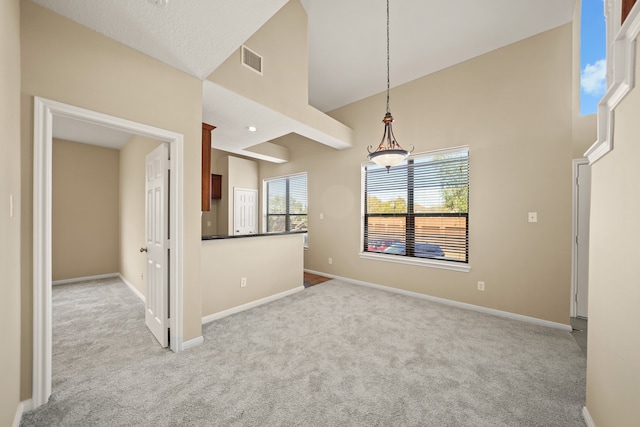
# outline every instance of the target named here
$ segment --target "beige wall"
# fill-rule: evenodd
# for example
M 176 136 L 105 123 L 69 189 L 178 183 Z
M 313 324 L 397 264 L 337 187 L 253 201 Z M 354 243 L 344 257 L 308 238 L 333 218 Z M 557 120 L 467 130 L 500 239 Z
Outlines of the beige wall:
M 253 189 L 258 189 L 258 164 L 256 161 L 229 155 L 217 151 L 222 154 L 218 157 L 217 164 L 217 173 L 222 174 L 222 198 L 217 204 L 217 214 L 218 216 L 217 233 L 224 235 L 233 235 L 234 207 L 233 201 L 234 193 L 234 188 Z
M 223 209 L 227 209 L 228 196 L 224 190 L 227 181 L 228 169 L 228 162 L 226 158 L 230 153 L 211 148 L 211 173 L 221 175 L 222 177 L 222 199 L 212 199 L 210 211 L 202 212 L 202 235 L 210 235 L 227 234 L 227 229 L 226 222 L 219 233 L 218 227 L 222 225 L 219 217 Z M 215 138 L 215 129 L 212 137 Z
M 201 276 L 203 281 L 202 296 L 202 315 L 207 316 L 283 292 L 303 286 L 303 234 L 222 239 L 202 242 Z M 247 287 L 241 287 L 239 283 L 244 276 L 247 280 Z
M 582 116 L 575 114 L 573 121 L 573 144 L 572 157 L 576 159 L 585 157 L 585 152 L 593 145 L 597 138 L 597 114 L 583 115 Z
M 54 139 L 52 150 L 53 165 L 52 180 L 52 280 L 63 280 L 118 272 L 119 231 L 118 211 L 119 163 L 117 150 L 80 143 Z
M 352 131 L 342 123 L 308 105 L 308 66 L 307 15 L 299 0 L 291 0 L 250 38 L 244 44 L 263 57 L 263 75 L 258 74 L 241 63 L 241 50 L 237 50 L 209 76 L 208 80 L 281 113 L 291 118 L 321 131 L 342 142 L 342 146 L 348 145 L 352 138 Z M 257 151 L 262 151 L 266 147 L 257 147 Z
M 640 168 L 637 163 L 640 158 L 640 90 L 637 85 L 615 110 L 614 149 L 592 166 L 591 223 L 590 242 L 588 358 L 587 373 L 587 408 L 597 426 L 636 427 L 639 419 L 638 406 L 640 399 L 640 340 L 637 332 L 640 328 L 640 283 L 637 270 L 637 242 L 640 235 L 640 223 L 637 218 L 640 207 L 640 194 L 637 187 L 640 182 Z M 640 80 L 640 65 L 636 59 L 636 85 Z
M 211 200 L 211 207 L 210 211 L 206 211 L 202 213 L 202 236 L 209 236 L 218 235 L 218 219 L 219 205 L 221 204 L 220 200 Z
M 0 148 L 0 240 L 0 269 L 2 276 L 0 288 L 2 293 L 0 300 L 0 323 L 4 325 L 3 332 L 3 348 L 0 352 L 0 376 L 2 383 L 0 387 L 0 425 L 10 427 L 13 423 L 20 399 L 20 252 L 21 245 L 20 234 L 21 211 L 20 176 L 20 85 L 20 21 L 19 16 L 20 4 L 19 0 L 0 1 L 0 80 Z M 10 216 L 10 197 L 13 197 L 13 216 Z
M 572 26 L 568 24 L 396 88 L 391 93 L 392 112 L 395 118 L 395 135 L 404 147 L 414 145 L 416 153 L 442 148 L 470 145 L 470 273 L 465 273 L 362 259 L 358 257 L 361 229 L 361 188 L 360 163 L 366 160 L 366 147 L 379 141 L 383 128 L 380 122 L 384 113 L 384 93 L 339 109 L 330 113 L 355 131 L 356 147 L 338 152 L 293 135 L 273 142 L 285 144 L 291 150 L 292 162 L 282 165 L 260 162 L 260 179 L 307 171 L 309 199 L 309 249 L 306 254 L 305 268 L 565 324 L 569 324 L 571 225 L 572 91 Z M 527 223 L 527 212 L 538 212 L 538 223 Z M 479 280 L 486 282 L 486 290 L 479 293 L 476 289 Z
M 22 101 L 22 149 L 21 156 L 22 238 L 23 246 L 21 254 L 22 294 L 22 399 L 31 398 L 32 315 L 32 249 L 33 103 L 33 96 L 39 96 L 184 134 L 184 275 L 183 279 L 184 317 L 183 339 L 188 340 L 201 335 L 200 245 L 200 190 L 202 85 L 201 81 L 51 12 L 29 1 L 22 1 L 21 8 Z
M 142 294 L 146 296 L 146 257 L 144 253 L 140 253 L 139 249 L 145 246 L 145 225 L 146 221 L 145 192 L 145 179 L 146 155 L 155 149 L 162 142 L 152 139 L 135 135 L 129 141 L 119 152 L 120 169 L 119 180 L 119 195 L 120 207 L 118 215 L 120 223 L 119 234 L 120 247 L 118 265 L 120 274 Z
M 263 75 L 259 74 L 242 64 L 240 49 L 236 50 L 229 58 L 214 71 L 208 79 L 248 98 L 256 100 L 267 106 L 284 113 L 291 112 L 295 116 L 297 110 L 308 105 L 308 54 L 307 31 L 307 15 L 299 0 L 291 0 L 284 6 L 251 37 L 245 42 L 246 46 L 263 57 Z
M 228 155 L 224 154 L 216 158 L 217 172 L 222 175 L 222 197 L 217 204 L 217 234 L 224 235 L 229 234 L 229 216 L 228 214 L 230 205 L 228 187 L 229 189 L 229 168 Z

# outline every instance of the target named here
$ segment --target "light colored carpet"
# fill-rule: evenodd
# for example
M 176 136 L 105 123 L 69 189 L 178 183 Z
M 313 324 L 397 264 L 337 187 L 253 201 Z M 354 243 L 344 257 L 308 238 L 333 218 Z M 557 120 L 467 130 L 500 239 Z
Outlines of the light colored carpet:
M 568 332 L 528 324 L 332 280 L 283 299 L 204 325 L 204 345 L 178 354 L 159 348 L 144 325 L 143 304 L 118 280 L 54 287 L 54 362 L 53 394 L 49 403 L 24 415 L 21 426 L 407 426 L 562 426 L 584 426 L 580 413 L 584 403 L 586 359 Z

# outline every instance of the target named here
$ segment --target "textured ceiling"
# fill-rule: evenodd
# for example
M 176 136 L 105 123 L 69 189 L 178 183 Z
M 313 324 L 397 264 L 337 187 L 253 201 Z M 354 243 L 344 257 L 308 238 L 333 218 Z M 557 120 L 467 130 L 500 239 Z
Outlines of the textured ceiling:
M 109 37 L 203 80 L 281 8 L 288 0 L 169 0 L 165 6 L 157 7 L 152 0 L 121 0 L 99 1 L 73 0 L 32 0 L 37 3 Z M 390 5 L 391 83 L 393 87 L 456 64 L 571 21 L 576 0 L 392 0 Z M 309 104 L 324 112 L 384 91 L 386 87 L 386 2 L 382 0 L 300 0 L 308 14 L 309 48 Z M 255 105 L 239 96 L 233 103 L 235 111 L 246 111 L 239 116 L 231 115 L 222 103 L 206 98 L 203 103 L 203 117 L 224 117 L 228 138 L 224 140 L 225 146 L 241 150 L 248 144 L 245 129 L 248 123 L 271 123 L 250 138 L 255 144 L 295 131 L 291 120 L 273 120 L 273 112 Z M 215 90 L 204 84 L 203 95 Z
M 155 1 L 143 0 L 33 0 L 37 3 L 96 31 L 196 77 L 204 79 L 285 4 L 289 0 L 169 0 L 165 6 L 154 6 Z

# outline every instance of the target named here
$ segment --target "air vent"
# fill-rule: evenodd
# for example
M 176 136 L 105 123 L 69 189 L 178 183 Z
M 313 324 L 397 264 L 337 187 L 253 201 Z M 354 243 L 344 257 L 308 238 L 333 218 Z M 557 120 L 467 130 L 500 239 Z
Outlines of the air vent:
M 251 50 L 243 45 L 241 50 L 242 64 L 250 68 L 261 75 L 262 75 L 262 56 Z

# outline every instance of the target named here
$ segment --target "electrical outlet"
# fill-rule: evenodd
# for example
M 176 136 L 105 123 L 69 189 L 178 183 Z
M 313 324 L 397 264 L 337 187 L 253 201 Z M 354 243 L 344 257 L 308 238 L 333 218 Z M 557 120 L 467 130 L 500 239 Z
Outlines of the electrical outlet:
M 331 266 L 332 262 L 332 258 L 328 258 L 328 264 L 330 264 Z
M 143 280 L 144 278 L 143 273 L 140 273 L 140 279 Z
M 478 281 L 477 283 L 477 287 L 478 291 L 484 291 L 485 289 L 485 282 L 481 281 Z
M 528 220 L 530 223 L 534 223 L 537 222 L 537 212 L 529 212 L 528 215 Z
M 240 286 L 242 287 L 246 287 L 247 285 L 247 280 L 244 276 L 242 279 L 241 277 L 241 281 Z

